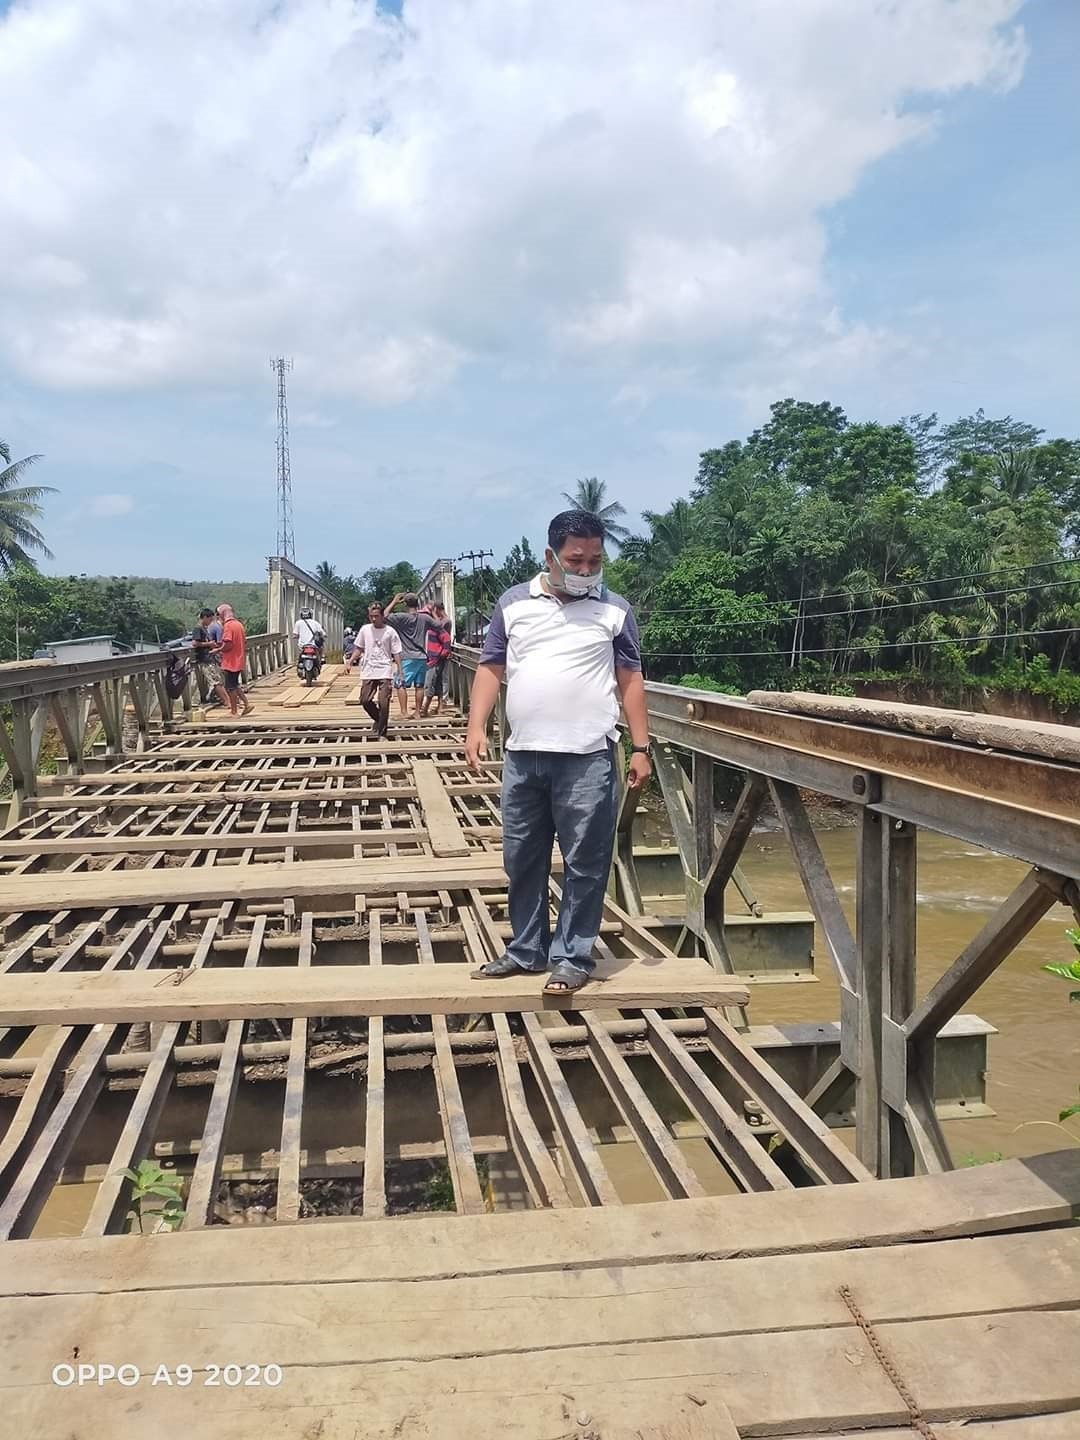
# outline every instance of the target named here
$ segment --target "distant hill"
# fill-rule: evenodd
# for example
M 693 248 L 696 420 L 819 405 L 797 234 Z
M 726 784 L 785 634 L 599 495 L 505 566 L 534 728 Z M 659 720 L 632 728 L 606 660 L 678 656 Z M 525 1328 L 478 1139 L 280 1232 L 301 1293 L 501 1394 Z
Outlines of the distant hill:
M 229 603 L 244 622 L 251 634 L 266 631 L 267 613 L 267 582 L 223 581 L 185 581 L 163 578 L 127 576 L 122 577 L 95 577 L 103 580 L 122 578 L 131 586 L 138 599 L 160 614 L 172 616 L 186 625 L 195 623 L 199 609 L 206 605 L 214 607 L 222 603 Z

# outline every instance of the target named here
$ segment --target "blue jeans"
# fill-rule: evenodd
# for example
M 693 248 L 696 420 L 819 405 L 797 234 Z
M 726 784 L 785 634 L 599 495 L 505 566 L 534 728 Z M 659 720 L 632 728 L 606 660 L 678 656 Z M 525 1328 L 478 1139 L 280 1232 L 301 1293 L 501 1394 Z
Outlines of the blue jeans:
M 587 755 L 508 750 L 504 754 L 501 809 L 504 865 L 509 878 L 509 914 L 513 935 L 506 952 L 523 970 L 542 971 L 564 960 L 590 974 L 596 964 L 592 953 L 599 932 L 614 843 L 618 790 L 613 746 Z M 557 836 L 564 863 L 563 891 L 554 938 L 550 932 L 548 887 L 553 839 Z

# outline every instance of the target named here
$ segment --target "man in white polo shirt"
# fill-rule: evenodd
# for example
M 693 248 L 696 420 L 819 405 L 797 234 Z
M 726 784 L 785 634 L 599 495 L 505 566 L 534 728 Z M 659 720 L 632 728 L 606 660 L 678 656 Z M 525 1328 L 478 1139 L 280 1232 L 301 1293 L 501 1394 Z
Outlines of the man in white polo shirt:
M 616 738 L 620 699 L 633 746 L 627 783 L 636 789 L 651 775 L 647 710 L 636 621 L 627 601 L 603 587 L 603 525 L 593 513 L 569 510 L 556 516 L 549 525 L 545 573 L 502 594 L 492 617 L 470 698 L 466 756 L 473 772 L 487 756 L 486 727 L 505 676 L 510 734 L 503 755 L 502 813 L 504 863 L 509 877 L 509 910 L 513 936 L 505 953 L 476 972 L 485 978 L 551 970 L 544 990 L 559 994 L 579 988 L 591 975 L 612 855 L 618 798 Z M 564 864 L 563 893 L 554 937 L 550 932 L 548 888 L 552 843 L 557 835 Z

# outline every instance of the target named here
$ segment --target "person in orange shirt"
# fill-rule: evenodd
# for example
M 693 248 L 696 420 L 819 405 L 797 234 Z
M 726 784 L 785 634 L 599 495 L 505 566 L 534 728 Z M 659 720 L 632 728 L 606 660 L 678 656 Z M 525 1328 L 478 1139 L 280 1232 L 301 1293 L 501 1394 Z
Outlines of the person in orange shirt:
M 220 664 L 224 676 L 225 690 L 231 714 L 248 714 L 253 708 L 242 688 L 242 681 L 246 655 L 246 630 L 229 604 L 222 604 L 216 609 L 223 628 L 220 656 Z

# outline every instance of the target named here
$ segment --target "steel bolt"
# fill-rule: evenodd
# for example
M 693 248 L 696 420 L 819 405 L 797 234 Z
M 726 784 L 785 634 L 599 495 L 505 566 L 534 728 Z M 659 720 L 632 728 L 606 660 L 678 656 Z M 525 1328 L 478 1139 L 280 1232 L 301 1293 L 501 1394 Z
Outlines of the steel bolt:
M 853 792 L 857 795 L 865 795 L 867 787 L 865 777 L 861 775 L 856 775 L 852 782 Z

